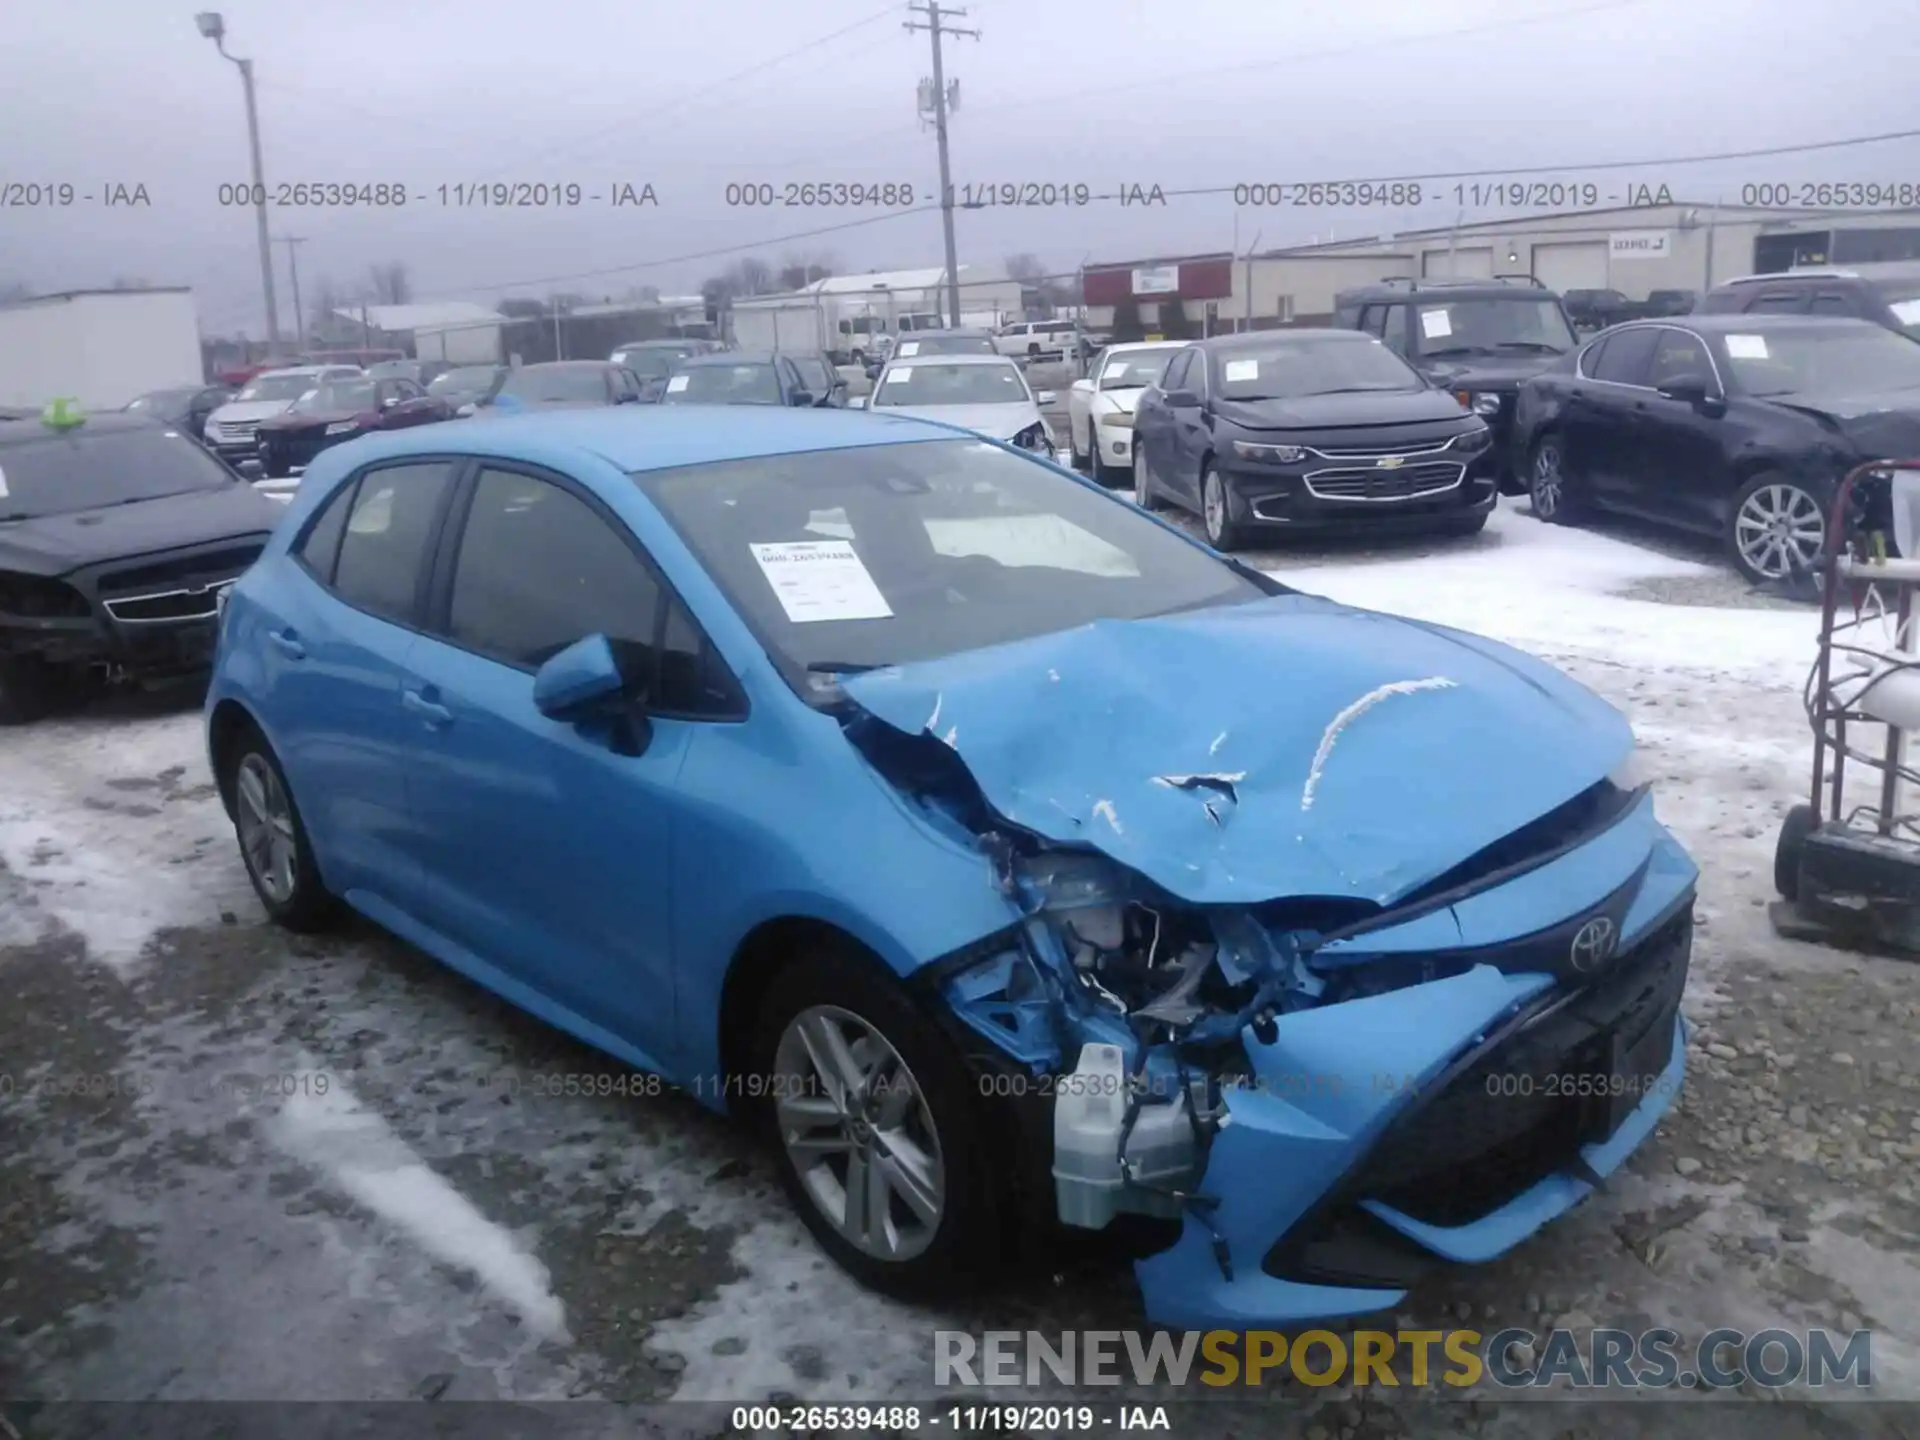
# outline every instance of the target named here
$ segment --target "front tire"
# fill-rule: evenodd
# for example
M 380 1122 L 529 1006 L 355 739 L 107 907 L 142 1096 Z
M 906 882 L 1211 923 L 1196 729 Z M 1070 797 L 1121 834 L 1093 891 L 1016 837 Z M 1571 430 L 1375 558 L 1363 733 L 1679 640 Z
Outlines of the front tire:
M 1210 464 L 1203 469 L 1201 480 L 1203 525 L 1209 542 L 1218 552 L 1229 553 L 1241 548 L 1243 540 L 1240 528 L 1231 518 L 1225 486 L 1216 469 Z
M 1751 584 L 1775 583 L 1814 573 L 1826 540 L 1826 512 L 1818 497 L 1805 486 L 1769 471 L 1749 479 L 1738 491 L 1731 506 L 1726 535 L 1730 556 L 1742 576 Z
M 324 929 L 338 915 L 338 901 L 325 889 L 314 859 L 312 846 L 276 756 L 260 731 L 251 726 L 230 745 L 219 780 L 233 817 L 243 863 L 256 893 L 273 921 L 294 932 L 306 933 Z
M 1100 455 L 1100 438 L 1097 423 L 1089 416 L 1089 445 L 1088 468 L 1089 478 L 1095 483 L 1104 487 L 1110 487 L 1112 483 L 1111 473 L 1105 468 Z
M 1152 512 L 1162 507 L 1154 491 L 1150 470 L 1146 461 L 1144 447 L 1136 440 L 1133 456 L 1134 499 L 1137 506 L 1144 511 Z
M 835 1262 L 871 1288 L 906 1299 L 945 1294 L 990 1270 L 1001 1223 L 998 1200 L 1006 1179 L 1005 1165 L 988 1151 L 976 1088 L 956 1049 L 899 985 L 851 948 L 827 943 L 807 951 L 774 976 L 763 1000 L 752 1050 L 753 1073 L 773 1077 L 758 1116 L 772 1137 L 781 1182 L 804 1224 Z
M 1811 805 L 1799 805 L 1792 808 L 1785 817 L 1777 843 L 1774 870 L 1776 889 L 1781 897 L 1791 902 L 1799 899 L 1801 864 L 1806 840 L 1820 825 L 1818 814 Z
M 58 708 L 61 700 L 60 672 L 36 655 L 0 658 L 0 725 L 23 725 L 45 718 Z

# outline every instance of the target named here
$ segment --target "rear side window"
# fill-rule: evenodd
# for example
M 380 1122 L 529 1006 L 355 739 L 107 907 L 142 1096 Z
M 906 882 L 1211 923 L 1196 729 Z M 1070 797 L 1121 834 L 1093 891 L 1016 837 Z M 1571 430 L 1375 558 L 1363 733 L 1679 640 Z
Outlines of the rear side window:
M 1653 352 L 1659 333 L 1652 329 L 1621 330 L 1610 336 L 1602 350 L 1589 364 L 1587 372 L 1593 379 L 1622 384 L 1644 386 L 1650 383 Z
M 1778 290 L 1761 293 L 1747 308 L 1749 313 L 1805 313 L 1808 307 L 1808 294 L 1804 291 Z
M 511 665 L 534 669 L 570 644 L 601 632 L 617 643 L 652 649 L 659 615 L 661 588 L 629 544 L 587 503 L 550 481 L 509 471 L 482 470 L 465 525 L 451 590 L 447 632 L 456 643 Z
M 1857 307 L 1848 296 L 1837 292 L 1823 292 L 1815 295 L 1809 307 L 1809 313 L 1821 315 L 1854 316 L 1858 313 Z
M 342 538 L 357 486 L 349 484 L 344 486 L 328 500 L 301 540 L 293 548 L 293 553 L 322 584 L 331 586 Z
M 358 484 L 339 544 L 332 588 L 344 601 L 382 617 L 408 624 L 414 623 L 418 585 L 434 541 L 436 523 L 449 482 L 450 468 L 444 461 L 386 467 L 368 472 Z

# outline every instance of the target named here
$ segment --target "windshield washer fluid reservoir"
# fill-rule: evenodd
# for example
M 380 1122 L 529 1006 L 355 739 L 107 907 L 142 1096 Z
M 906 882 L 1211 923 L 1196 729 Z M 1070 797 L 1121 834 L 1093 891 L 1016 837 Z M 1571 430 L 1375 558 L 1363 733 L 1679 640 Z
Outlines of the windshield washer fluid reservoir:
M 1120 1212 L 1172 1218 L 1180 1216 L 1182 1201 L 1175 1195 L 1159 1192 L 1186 1188 L 1197 1160 L 1188 1095 L 1178 1092 L 1165 1099 L 1143 1096 L 1125 1148 L 1133 1181 L 1122 1172 L 1119 1149 L 1132 1096 L 1123 1051 L 1116 1045 L 1089 1043 L 1084 1045 L 1074 1072 L 1058 1081 L 1054 1120 L 1056 1202 L 1062 1222 L 1079 1227 L 1100 1230 Z

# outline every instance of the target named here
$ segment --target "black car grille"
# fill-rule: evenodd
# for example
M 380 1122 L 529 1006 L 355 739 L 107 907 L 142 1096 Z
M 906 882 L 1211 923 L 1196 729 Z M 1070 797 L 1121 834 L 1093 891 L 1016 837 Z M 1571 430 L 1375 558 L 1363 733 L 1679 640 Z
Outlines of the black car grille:
M 131 625 L 176 622 L 210 618 L 218 613 L 219 595 L 253 564 L 265 547 L 265 536 L 249 541 L 219 545 L 101 573 L 95 583 L 103 607 L 115 621 Z
M 1478 1059 L 1397 1118 L 1340 1190 L 1353 1200 L 1374 1198 L 1421 1221 L 1442 1225 L 1465 1224 L 1497 1208 L 1575 1159 L 1580 1146 L 1605 1138 L 1621 1117 L 1646 1099 L 1647 1078 L 1661 1073 L 1670 1059 L 1674 1024 L 1689 969 L 1693 916 L 1689 905 L 1619 961 L 1613 973 Z M 1616 1066 L 1626 1084 L 1620 1097 L 1612 1095 Z
M 1451 437 L 1438 440 L 1426 439 L 1384 444 L 1377 443 L 1361 446 L 1312 446 L 1312 454 L 1331 459 L 1369 459 L 1385 456 L 1408 456 L 1437 454 L 1445 451 L 1451 443 Z
M 1467 468 L 1458 461 L 1432 461 L 1393 468 L 1363 467 L 1337 467 L 1310 472 L 1303 478 L 1310 493 L 1323 498 L 1380 501 L 1409 499 L 1440 493 L 1458 486 Z

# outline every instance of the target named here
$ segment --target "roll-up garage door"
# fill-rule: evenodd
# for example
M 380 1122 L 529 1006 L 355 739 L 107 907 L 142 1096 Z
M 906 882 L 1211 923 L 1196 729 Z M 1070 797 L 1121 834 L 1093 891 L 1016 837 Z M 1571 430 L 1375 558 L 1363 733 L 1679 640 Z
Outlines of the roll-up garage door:
M 1426 278 L 1491 278 L 1493 274 L 1493 252 L 1491 247 L 1463 246 L 1454 251 L 1443 248 L 1424 251 L 1422 273 Z
M 1560 293 L 1575 289 L 1599 289 L 1608 287 L 1608 245 L 1604 240 L 1534 244 L 1532 251 L 1533 273 L 1545 287 Z

